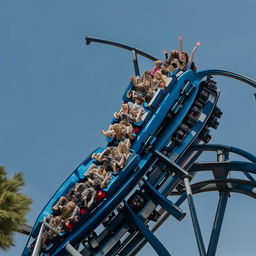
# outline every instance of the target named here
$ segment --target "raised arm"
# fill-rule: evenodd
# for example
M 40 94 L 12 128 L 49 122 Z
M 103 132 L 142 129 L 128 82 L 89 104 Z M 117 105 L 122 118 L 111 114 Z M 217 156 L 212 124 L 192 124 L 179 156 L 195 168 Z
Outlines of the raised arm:
M 183 51 L 183 47 L 182 43 L 183 37 L 181 36 L 179 36 L 179 53 L 180 59 Z
M 162 52 L 165 56 L 165 59 L 168 59 L 168 55 L 167 51 L 163 49 Z
M 192 52 L 189 58 L 189 63 L 192 64 L 194 56 L 195 53 L 197 49 L 201 44 L 201 43 L 199 40 L 195 45 L 193 50 L 192 51 Z

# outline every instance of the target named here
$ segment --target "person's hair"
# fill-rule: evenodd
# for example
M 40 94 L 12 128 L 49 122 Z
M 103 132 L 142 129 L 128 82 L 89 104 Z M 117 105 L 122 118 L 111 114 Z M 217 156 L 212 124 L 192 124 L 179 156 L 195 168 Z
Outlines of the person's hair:
M 122 107 L 123 111 L 126 111 L 126 109 L 128 113 L 129 111 L 129 105 L 127 103 L 123 103 L 125 104 L 122 104 Z
M 144 76 L 148 76 L 147 75 L 151 76 L 150 71 L 146 70 L 144 72 Z
M 145 71 L 143 77 L 143 81 L 146 80 L 150 80 L 151 81 L 152 80 L 152 76 L 149 71 Z
M 171 63 L 172 65 L 175 69 L 181 66 L 182 65 L 182 61 L 181 61 L 178 59 L 173 59 Z
M 134 85 L 136 84 L 136 77 L 135 76 L 131 76 L 130 79 L 130 83 Z
M 129 153 L 129 149 L 126 144 L 126 143 L 122 141 L 122 143 L 121 141 L 118 145 L 118 149 L 120 153 L 127 155 Z
M 189 59 L 187 52 L 183 52 L 185 51 L 181 52 L 184 54 L 186 58 L 186 62 L 184 63 L 187 63 Z
M 109 154 L 111 152 L 111 148 L 109 147 L 107 147 L 104 151 L 105 154 Z
M 157 71 L 155 74 L 155 78 L 157 75 L 160 75 L 161 79 L 163 79 L 161 71 Z
M 165 67 L 170 65 L 171 63 L 171 61 L 169 60 L 165 60 L 164 65 Z
M 161 66 L 162 62 L 160 60 L 156 60 L 155 63 L 155 64 L 157 67 Z
M 98 167 L 97 172 L 101 175 L 105 175 L 106 173 L 106 166 L 102 165 Z
M 153 77 L 150 73 L 148 70 L 147 73 L 145 71 L 143 77 L 143 82 L 145 86 L 145 82 L 149 82 L 149 86 L 152 87 L 153 83 Z
M 179 59 L 179 52 L 177 50 L 173 50 L 172 52 L 171 50 L 170 59 L 170 60 L 177 59 Z
M 76 205 L 75 204 L 75 203 L 71 201 L 69 202 L 68 202 L 66 206 L 68 206 L 66 207 L 70 206 L 74 209 Z
M 121 132 L 120 127 L 118 123 L 112 125 L 112 129 L 114 130 L 116 139 L 120 139 L 121 137 Z

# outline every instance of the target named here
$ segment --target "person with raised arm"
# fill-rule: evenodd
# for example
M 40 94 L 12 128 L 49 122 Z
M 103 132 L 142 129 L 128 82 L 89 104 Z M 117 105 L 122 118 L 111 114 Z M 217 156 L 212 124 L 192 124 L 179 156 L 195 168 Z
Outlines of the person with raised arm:
M 180 50 L 181 56 L 180 54 L 180 59 L 182 63 L 181 64 L 180 69 L 184 71 L 188 69 L 190 69 L 194 71 L 196 71 L 196 67 L 194 61 L 193 62 L 194 55 L 197 49 L 201 44 L 201 43 L 199 40 L 195 45 L 190 56 L 188 58 L 188 54 L 186 52 L 182 51 L 182 53 Z M 182 45 L 181 48 L 182 50 Z
M 196 42 L 196 43 L 193 49 L 188 61 L 190 65 L 190 69 L 193 69 L 191 70 L 196 71 L 196 67 L 194 61 L 193 62 L 194 55 L 196 51 L 201 44 L 201 41 L 200 41 Z
M 180 52 L 177 50 L 173 50 L 170 52 L 170 56 L 169 57 L 167 51 L 163 49 L 162 52 L 165 56 L 165 59 L 171 61 L 174 59 L 179 59 Z
M 187 65 L 189 58 L 187 52 L 184 52 L 183 49 L 183 37 L 181 36 L 179 36 L 179 58 L 181 62 L 180 67 L 181 70 L 185 71 L 187 69 Z
M 168 71 L 174 72 L 176 69 L 182 67 L 182 58 L 186 58 L 183 55 L 187 53 L 183 52 L 183 47 L 182 43 L 183 37 L 181 36 L 179 36 L 179 50 L 173 50 L 170 52 L 170 56 L 168 56 L 168 54 L 166 50 L 162 50 L 162 52 L 165 56 L 166 62 L 167 60 Z
M 163 48 L 162 52 L 164 55 L 166 60 L 168 60 L 169 59 L 167 51 L 164 49 Z

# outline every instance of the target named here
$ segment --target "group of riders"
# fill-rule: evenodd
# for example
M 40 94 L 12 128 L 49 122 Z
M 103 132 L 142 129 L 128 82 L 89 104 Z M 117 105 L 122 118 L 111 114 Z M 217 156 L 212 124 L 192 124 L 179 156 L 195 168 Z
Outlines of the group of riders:
M 93 163 L 84 174 L 84 178 L 74 185 L 65 196 L 61 196 L 54 206 L 52 206 L 50 215 L 44 219 L 46 226 L 42 239 L 42 248 L 46 247 L 58 234 L 68 232 L 77 223 L 83 214 L 94 209 L 97 205 L 106 195 L 105 189 L 109 184 L 114 173 L 118 173 L 125 165 L 131 154 L 130 148 L 138 132 L 138 123 L 142 122 L 146 111 L 144 107 L 145 103 L 150 107 L 155 94 L 159 90 L 164 90 L 167 85 L 168 77 L 170 76 L 170 72 L 174 72 L 178 69 L 184 71 L 188 69 L 196 71 L 196 67 L 193 61 L 194 54 L 201 43 L 197 42 L 190 56 L 182 50 L 182 42 L 183 38 L 179 36 L 179 50 L 172 50 L 169 55 L 166 50 L 161 50 L 165 56 L 165 61 L 156 60 L 155 65 L 151 71 L 145 71 L 142 77 L 134 76 L 130 77 L 131 88 L 126 95 L 127 101 L 122 104 L 119 112 L 114 112 L 114 120 L 107 130 L 101 132 L 108 138 L 109 142 L 108 147 L 101 152 L 92 154 Z

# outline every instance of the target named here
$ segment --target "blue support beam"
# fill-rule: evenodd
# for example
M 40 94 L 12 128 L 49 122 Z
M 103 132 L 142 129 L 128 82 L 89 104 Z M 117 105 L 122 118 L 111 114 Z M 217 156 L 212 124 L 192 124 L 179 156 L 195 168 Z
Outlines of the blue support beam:
M 135 50 L 132 50 L 133 60 L 134 67 L 135 73 L 136 76 L 140 76 L 139 67 L 138 63 L 137 54 Z
M 200 227 L 198 220 L 192 195 L 191 186 L 190 188 L 189 178 L 185 177 L 184 179 L 184 183 L 186 191 L 188 203 L 190 211 L 192 221 L 195 233 L 197 243 L 200 256 L 206 256 L 206 252 L 204 244 Z
M 158 255 L 165 256 L 171 256 L 170 254 L 160 241 L 157 238 L 149 229 L 143 222 L 138 215 L 134 213 L 134 212 L 131 208 L 127 202 L 124 202 L 127 212 L 127 213 L 130 218 L 130 220 L 133 224 L 141 233 L 147 240 L 151 245 Z
M 220 233 L 223 221 L 227 203 L 228 199 L 229 196 L 227 192 L 221 192 L 220 195 L 218 205 L 216 212 L 215 218 L 213 226 L 210 240 L 207 253 L 207 256 L 215 256 Z
M 154 202 L 158 204 L 168 212 L 172 215 L 178 220 L 180 221 L 185 217 L 186 213 L 181 210 L 183 209 L 181 209 L 168 199 L 153 187 L 149 182 L 145 181 L 145 188 L 148 193 L 151 197 L 153 201 Z
M 244 174 L 250 181 L 255 182 L 256 182 L 256 181 L 253 177 L 253 176 L 249 174 L 249 173 L 244 171 L 243 174 L 244 172 Z

